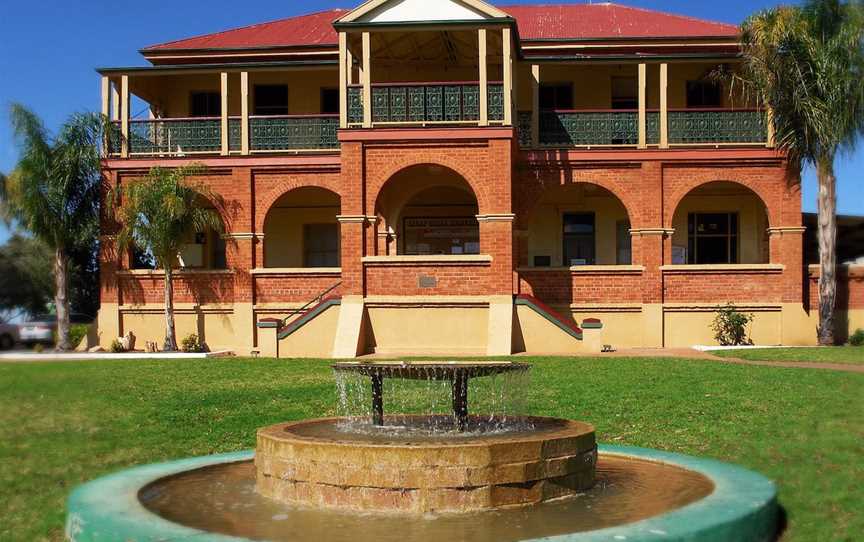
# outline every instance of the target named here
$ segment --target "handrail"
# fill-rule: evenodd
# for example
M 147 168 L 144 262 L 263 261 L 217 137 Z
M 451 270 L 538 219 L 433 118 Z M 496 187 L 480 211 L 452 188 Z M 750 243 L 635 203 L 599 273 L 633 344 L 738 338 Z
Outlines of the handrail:
M 404 82 L 392 82 L 372 83 L 370 87 L 389 87 L 412 86 L 434 86 L 479 85 L 480 81 L 406 81 Z M 487 85 L 503 85 L 503 81 L 488 81 Z M 352 84 L 347 87 L 354 88 L 362 88 L 364 84 Z
M 340 286 L 343 283 L 340 281 L 319 294 L 299 309 L 294 314 L 283 319 L 280 328 L 286 328 L 289 324 L 289 320 L 302 317 L 309 308 L 314 305 L 320 304 L 325 297 L 330 293 Z

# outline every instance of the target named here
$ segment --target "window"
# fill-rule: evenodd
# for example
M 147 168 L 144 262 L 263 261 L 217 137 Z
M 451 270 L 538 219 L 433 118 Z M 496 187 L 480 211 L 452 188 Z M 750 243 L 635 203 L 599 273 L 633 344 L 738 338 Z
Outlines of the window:
M 689 264 L 729 264 L 738 263 L 738 213 L 689 213 L 688 218 L 688 255 L 687 260 Z
M 404 221 L 405 255 L 438 255 L 479 254 L 479 226 L 476 217 L 405 217 Z
M 632 237 L 630 232 L 631 226 L 628 220 L 617 221 L 616 228 L 616 244 L 617 248 L 616 255 L 616 263 L 619 265 L 628 265 L 632 263 Z
M 304 224 L 304 267 L 314 268 L 339 266 L 339 225 L 335 223 L 326 224 Z
M 571 83 L 550 83 L 540 85 L 540 108 L 548 110 L 568 110 L 573 108 L 573 88 Z
M 190 96 L 190 117 L 217 117 L 221 115 L 221 94 L 218 92 L 193 92 Z
M 284 85 L 256 85 L 254 88 L 254 115 L 288 115 L 288 87 Z
M 687 81 L 687 108 L 713 108 L 722 107 L 722 85 L 716 82 L 710 81 L 698 81 Z
M 339 114 L 339 90 L 336 88 L 321 88 L 320 111 L 323 114 Z
M 638 109 L 638 87 L 637 78 L 633 77 L 612 77 L 611 82 L 611 103 L 612 109 L 621 110 L 627 110 Z
M 563 262 L 565 266 L 591 265 L 595 263 L 595 217 L 593 213 L 568 213 L 563 215 Z

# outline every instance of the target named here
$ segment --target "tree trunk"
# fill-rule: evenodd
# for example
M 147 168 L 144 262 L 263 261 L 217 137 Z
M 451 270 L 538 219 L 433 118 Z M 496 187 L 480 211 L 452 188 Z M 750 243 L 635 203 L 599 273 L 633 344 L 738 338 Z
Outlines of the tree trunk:
M 822 158 L 817 164 L 818 190 L 818 239 L 820 263 L 820 276 L 818 285 L 819 295 L 819 323 L 818 336 L 819 344 L 825 346 L 834 345 L 835 341 L 834 332 L 834 313 L 836 298 L 836 179 L 833 167 L 833 156 Z
M 173 294 L 172 271 L 170 267 L 165 266 L 164 302 L 165 306 L 165 310 L 166 332 L 163 350 L 167 352 L 173 352 L 177 350 L 173 302 Z
M 57 319 L 57 340 L 56 349 L 60 351 L 69 351 L 72 347 L 69 342 L 70 316 L 68 294 L 68 260 L 64 248 L 56 248 L 54 261 L 55 289 L 55 307 Z

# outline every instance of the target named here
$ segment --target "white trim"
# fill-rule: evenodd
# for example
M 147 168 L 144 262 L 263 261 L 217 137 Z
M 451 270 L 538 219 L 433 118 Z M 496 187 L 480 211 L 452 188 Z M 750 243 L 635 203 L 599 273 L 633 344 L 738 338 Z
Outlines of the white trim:
M 274 275 L 319 275 L 323 274 L 332 275 L 337 275 L 341 274 L 341 267 L 329 267 L 327 268 L 257 268 L 250 271 L 251 274 L 255 276 Z
M 423 264 L 427 263 L 448 264 L 463 264 L 490 263 L 493 259 L 491 255 L 482 255 L 403 255 L 381 256 L 369 256 L 363 257 L 361 261 L 365 264 Z
M 172 275 L 176 276 L 181 275 L 233 275 L 236 271 L 229 269 L 199 269 L 180 268 L 172 270 Z M 164 269 L 125 269 L 116 271 L 116 274 L 122 276 L 149 276 L 164 277 L 165 273 Z
M 428 8 L 433 10 L 434 16 L 430 18 L 429 16 L 419 20 L 405 18 L 389 20 L 386 22 L 402 21 L 409 22 L 427 22 L 431 20 L 443 20 L 440 2 L 425 0 L 369 0 L 356 8 L 336 21 L 337 23 L 352 22 L 359 22 L 368 15 L 370 20 L 365 22 L 383 22 L 383 20 L 376 20 L 377 16 L 389 11 L 394 11 L 398 14 L 399 5 L 389 9 L 386 4 L 391 3 L 407 4 L 406 8 L 401 8 L 409 17 L 413 17 L 408 8 L 413 8 L 412 4 L 416 4 L 424 9 Z M 509 18 L 508 14 L 481 0 L 450 0 L 450 4 L 461 4 L 462 10 L 469 10 L 479 14 L 478 21 L 487 18 Z
M 645 267 L 641 265 L 587 265 L 583 266 L 559 267 L 518 267 L 517 272 L 559 272 L 582 273 L 612 273 L 619 272 L 623 273 L 644 272 Z
M 487 222 L 498 221 L 511 222 L 515 221 L 516 215 L 511 213 L 503 213 L 499 214 L 494 214 L 476 215 L 477 222 Z
M 689 264 L 677 265 L 665 265 L 660 267 L 661 271 L 666 272 L 741 272 L 764 271 L 781 272 L 785 270 L 786 266 L 782 264 Z

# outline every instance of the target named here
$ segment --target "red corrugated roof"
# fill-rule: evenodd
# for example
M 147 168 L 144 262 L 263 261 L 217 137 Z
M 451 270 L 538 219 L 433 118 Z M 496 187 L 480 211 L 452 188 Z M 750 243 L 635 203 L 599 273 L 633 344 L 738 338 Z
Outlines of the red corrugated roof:
M 642 38 L 671 37 L 734 37 L 739 29 L 734 25 L 609 3 L 595 4 L 517 5 L 500 7 L 517 20 L 521 40 L 556 39 L 602 39 L 627 37 Z M 333 45 L 338 39 L 332 23 L 350 10 L 333 9 L 326 11 L 259 24 L 151 46 L 144 51 L 187 49 L 242 49 L 262 47 Z

